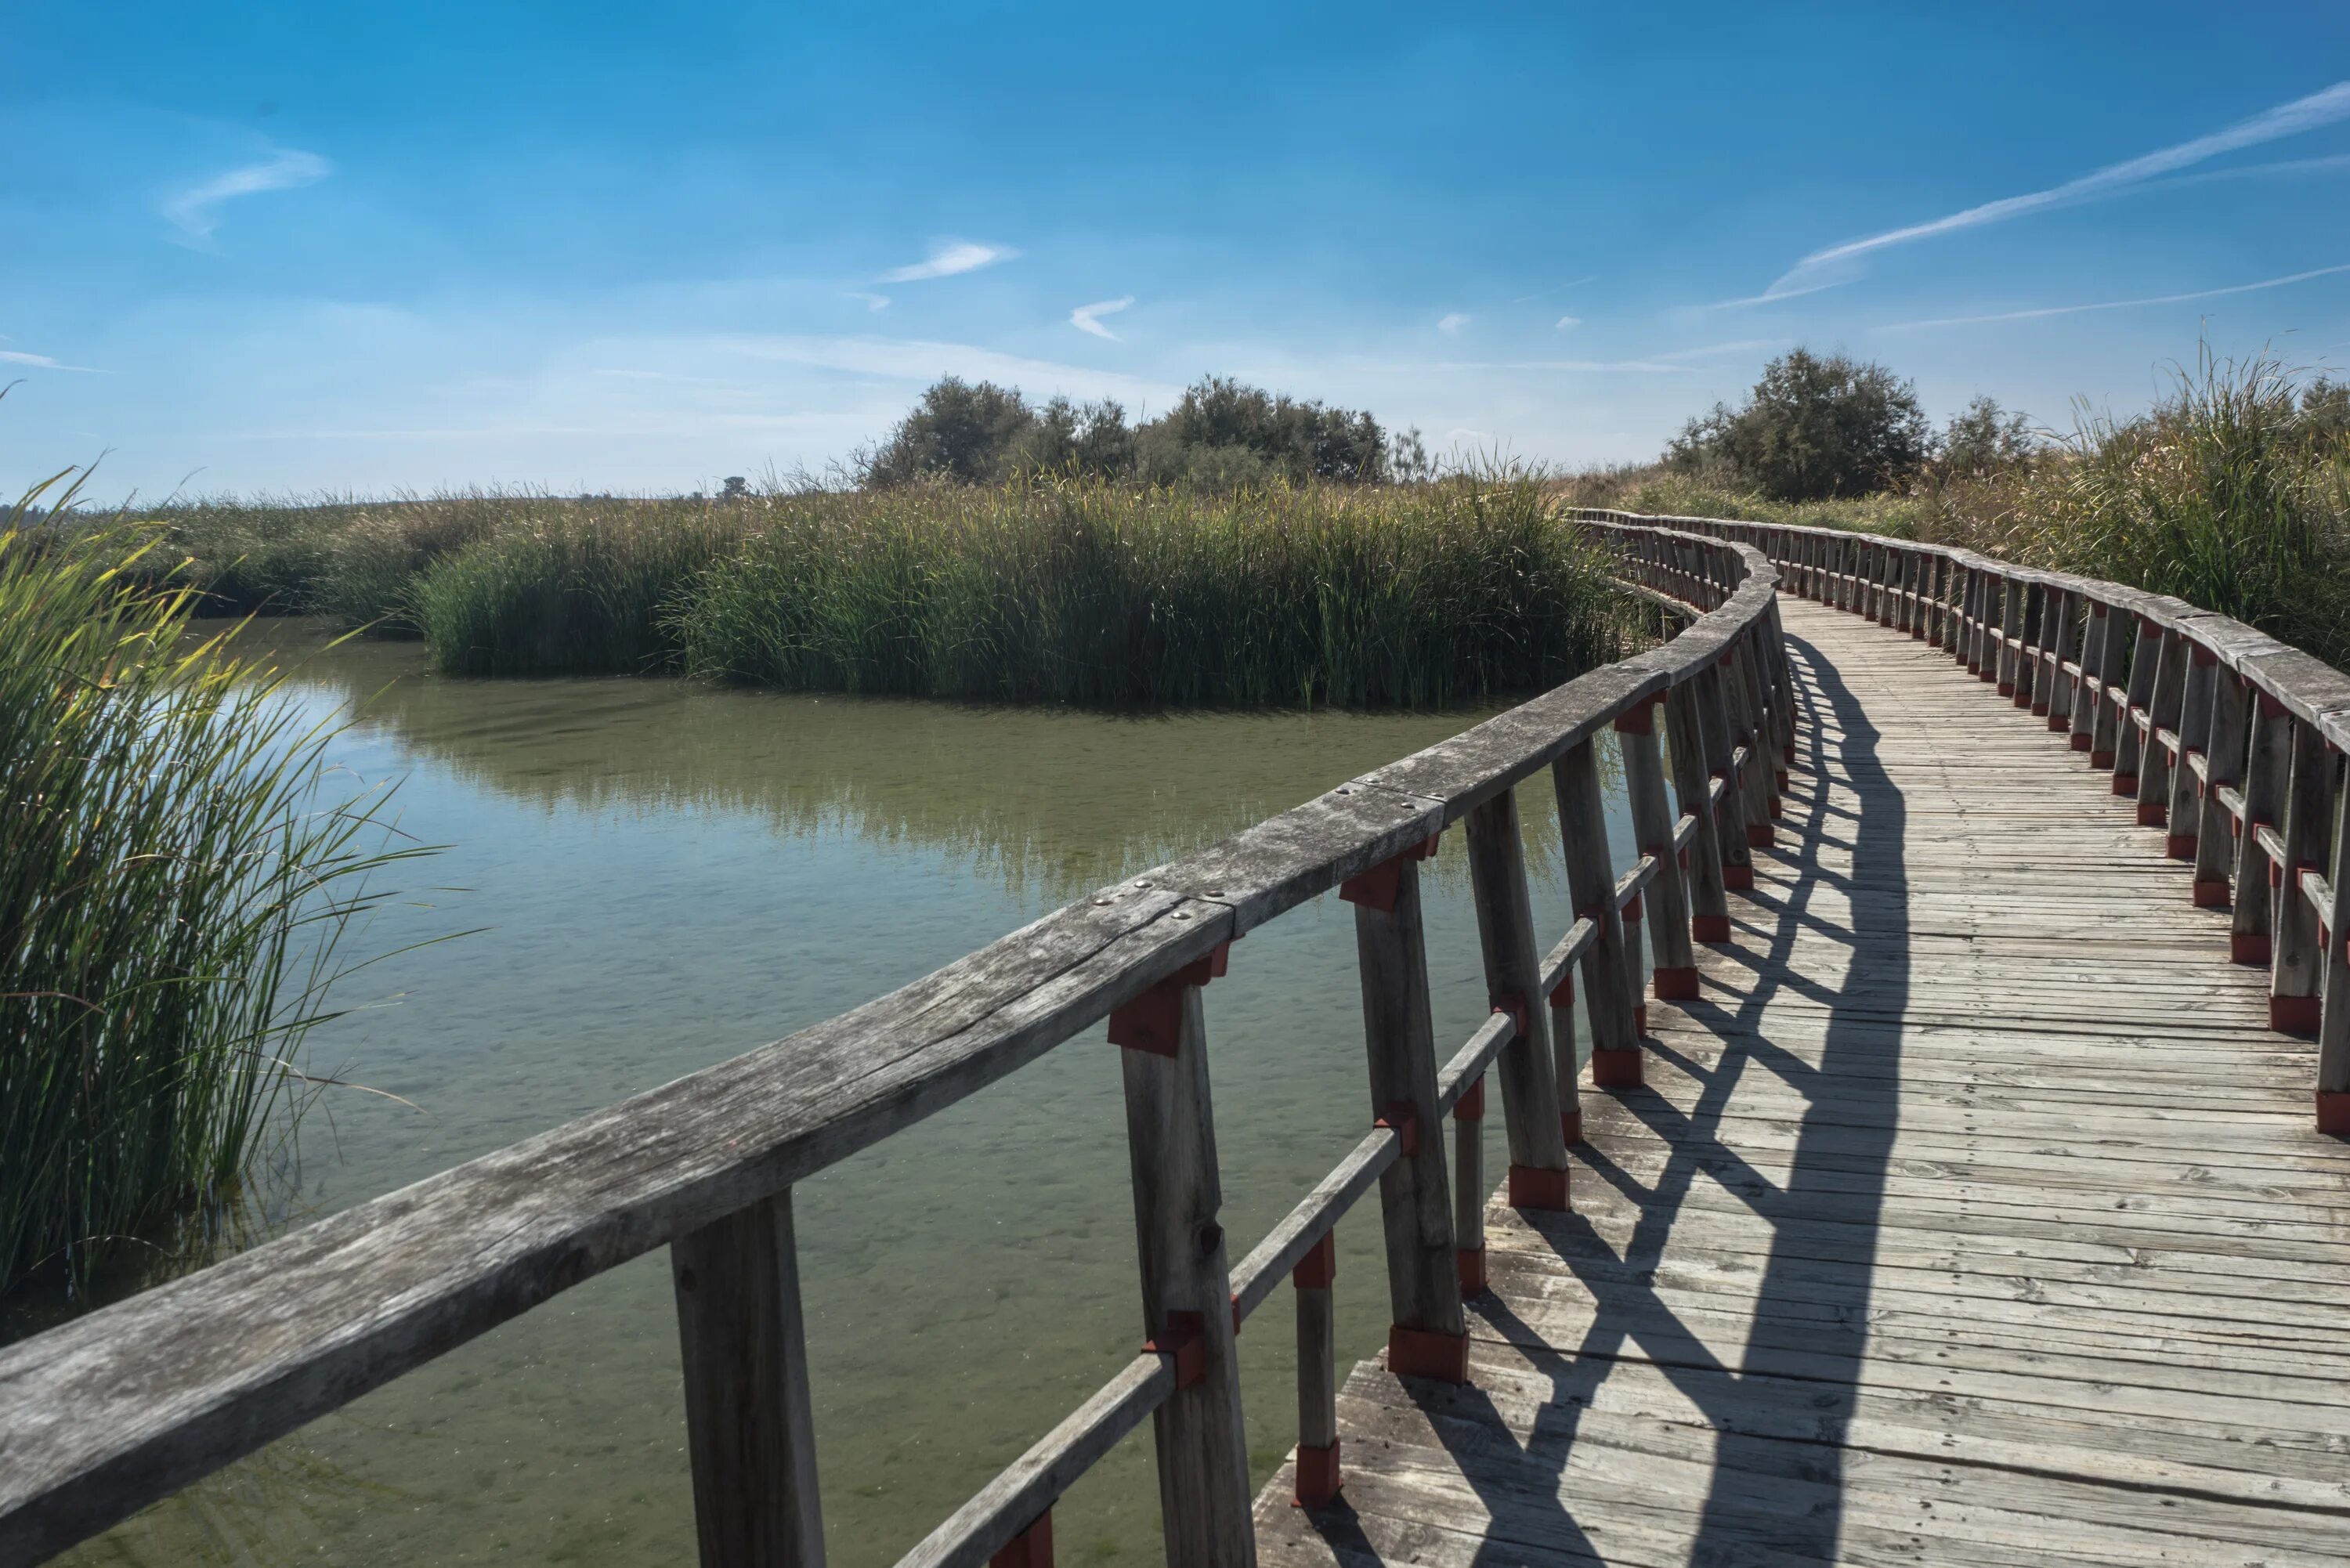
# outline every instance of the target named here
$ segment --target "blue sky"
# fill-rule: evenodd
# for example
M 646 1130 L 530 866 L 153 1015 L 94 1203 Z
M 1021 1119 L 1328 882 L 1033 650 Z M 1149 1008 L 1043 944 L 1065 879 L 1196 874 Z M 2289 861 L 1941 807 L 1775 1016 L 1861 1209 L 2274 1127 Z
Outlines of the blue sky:
M 2350 363 L 2350 12 L 2332 5 L 1536 6 L 842 7 L 482 4 L 143 5 L 16 0 L 0 65 L 0 488 L 105 452 L 96 493 L 374 492 L 482 483 L 667 492 L 838 456 L 883 431 L 930 379 L 951 371 L 1158 410 L 1200 374 L 1222 372 L 1420 426 L 1431 441 L 1573 465 L 1650 457 L 1688 416 L 1750 384 L 1765 358 L 1797 342 L 1871 357 L 1914 379 L 1937 420 L 1979 391 L 2062 425 L 2075 396 L 2126 412 L 2198 343 L 2340 369 Z

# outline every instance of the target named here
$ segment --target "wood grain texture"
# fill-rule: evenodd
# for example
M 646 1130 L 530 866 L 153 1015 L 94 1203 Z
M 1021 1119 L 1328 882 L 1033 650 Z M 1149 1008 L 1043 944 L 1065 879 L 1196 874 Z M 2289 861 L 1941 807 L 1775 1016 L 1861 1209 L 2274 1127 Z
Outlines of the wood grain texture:
M 1732 901 L 1734 941 L 1699 951 L 1700 998 L 1651 1009 L 1646 1087 L 1587 1099 L 1574 1215 L 1486 1210 L 1489 1293 L 1470 1303 L 1471 1384 L 1456 1389 L 1402 1383 L 1374 1360 L 1355 1368 L 1337 1402 L 1349 1472 L 1342 1501 L 1313 1513 L 1292 1509 L 1285 1469 L 1259 1498 L 1260 1560 L 1269 1564 L 2312 1564 L 2350 1561 L 2350 1418 L 2340 1398 L 2350 1344 L 2350 1146 L 2308 1130 L 2314 1046 L 2267 1028 L 2268 974 L 2229 961 L 2230 915 L 2189 903 L 2193 873 L 2068 741 L 1965 673 L 1964 660 L 1852 615 L 1793 597 L 1783 605 L 1807 711 L 1778 846 L 1754 852 L 1755 892 Z M 2274 799 L 2297 843 L 2325 853 L 2336 762 L 2299 718 L 2266 737 Z M 2114 646 L 2159 648 L 2112 608 Z M 2093 626 L 2080 656 L 2119 680 Z M 1978 606 L 1984 574 L 1964 562 L 1963 601 Z M 2184 707 L 2189 639 L 2179 633 L 2177 701 Z

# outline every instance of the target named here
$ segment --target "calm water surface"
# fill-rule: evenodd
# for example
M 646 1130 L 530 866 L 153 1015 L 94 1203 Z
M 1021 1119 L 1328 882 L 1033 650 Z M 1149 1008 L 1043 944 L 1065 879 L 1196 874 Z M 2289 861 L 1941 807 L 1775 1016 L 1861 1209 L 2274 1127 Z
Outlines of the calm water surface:
M 330 1089 L 304 1127 L 295 1219 L 322 1216 L 814 1023 L 912 979 L 1099 885 L 1209 841 L 1471 724 L 1482 715 L 1231 714 L 1144 718 L 722 691 L 649 680 L 464 682 L 428 678 L 413 646 L 354 643 L 306 655 L 301 700 L 360 715 L 336 755 L 365 780 L 395 780 L 400 829 L 447 852 L 397 875 L 406 897 L 352 940 L 355 957 L 479 927 L 352 976 L 340 1001 L 367 1004 L 312 1037 L 310 1067 L 402 1098 Z M 831 1560 L 848 1568 L 891 1563 L 1133 1355 L 1140 1334 L 1117 1053 L 1096 1028 L 998 1085 L 800 1186 L 795 1196 Z M 81 1564 L 681 1563 L 695 1555 L 676 1336 L 666 1261 L 658 1253 L 597 1278 L 145 1513 L 66 1559 Z M 1231 1254 L 1235 1261 L 1354 1143 L 1369 1118 L 1349 909 L 1329 896 L 1251 935 L 1205 999 Z M 1064 1562 L 1156 1561 L 1156 1494 L 1147 1426 L 1067 1497 L 1055 1519 Z M 1449 838 L 1428 885 L 1439 1049 L 1463 1040 L 1486 1010 L 1464 861 Z M 1295 1438 L 1289 1311 L 1277 1297 L 1242 1337 L 1249 1437 L 1260 1480 Z M 1374 1201 L 1341 1226 L 1337 1304 L 1342 1363 L 1376 1352 L 1387 1323 Z M 1547 785 L 1524 791 L 1544 942 L 1569 920 Z M 1620 866 L 1631 836 L 1619 809 L 1612 825 Z

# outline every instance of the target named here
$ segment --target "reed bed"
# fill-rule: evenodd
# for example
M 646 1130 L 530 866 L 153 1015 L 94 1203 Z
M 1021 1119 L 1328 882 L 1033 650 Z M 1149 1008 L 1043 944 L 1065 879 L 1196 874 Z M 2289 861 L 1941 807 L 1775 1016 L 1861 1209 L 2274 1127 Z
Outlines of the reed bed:
M 1401 492 L 1311 486 L 1217 494 L 1074 483 L 841 498 L 781 514 L 699 576 L 671 617 L 686 669 L 710 677 L 787 688 L 1124 708 L 1173 705 L 1438 707 L 1548 685 L 1617 655 L 1627 625 L 1592 547 L 1549 513 L 1532 483 L 1458 481 Z
M 1183 706 L 1442 706 L 1541 688 L 1619 654 L 1632 625 L 1595 554 L 1529 477 L 1499 473 L 1406 486 L 1280 485 L 1222 493 L 1077 479 L 650 501 L 485 494 L 278 510 L 189 509 L 171 521 L 201 583 L 232 582 L 239 603 L 300 560 L 313 574 L 268 602 L 327 614 L 386 635 L 422 635 L 442 672 L 472 675 L 674 672 L 792 689 L 1129 708 Z M 265 575 L 232 552 L 243 546 L 270 563 Z
M 305 725 L 271 673 L 238 660 L 227 638 L 192 640 L 192 590 L 153 587 L 160 538 L 118 521 L 70 530 L 25 524 L 38 491 L 0 520 L 0 790 L 7 827 L 0 866 L 0 1292 L 51 1270 L 76 1286 L 125 1250 L 168 1248 L 223 1218 L 250 1170 L 287 1135 L 308 1083 L 293 1064 L 306 1032 L 324 1020 L 338 940 L 369 906 L 369 874 L 417 850 L 387 849 L 376 796 L 321 783 L 330 733 Z

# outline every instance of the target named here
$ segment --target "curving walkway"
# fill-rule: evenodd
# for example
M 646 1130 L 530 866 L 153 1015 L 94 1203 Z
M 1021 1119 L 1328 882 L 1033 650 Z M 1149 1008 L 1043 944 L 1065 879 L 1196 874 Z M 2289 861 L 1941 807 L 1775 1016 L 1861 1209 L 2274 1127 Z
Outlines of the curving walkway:
M 1491 1291 L 1471 1300 L 1469 1385 L 1400 1380 L 1367 1361 L 1341 1392 L 1345 1491 L 1329 1509 L 1296 1510 L 1286 1465 L 1256 1505 L 1263 1563 L 1954 1564 L 2292 1564 L 2350 1562 L 2350 1147 L 2308 1130 L 2312 1047 L 2267 1030 L 2265 970 L 2228 967 L 2225 916 L 2190 907 L 2189 874 L 2056 736 L 1925 645 L 1794 597 L 1781 599 L 1807 714 L 1775 849 L 1756 852 L 1756 890 L 1734 907 L 1734 941 L 1706 950 L 1699 1001 L 1649 1004 L 1645 1089 L 1586 1095 L 1573 1215 L 1488 1210 Z

